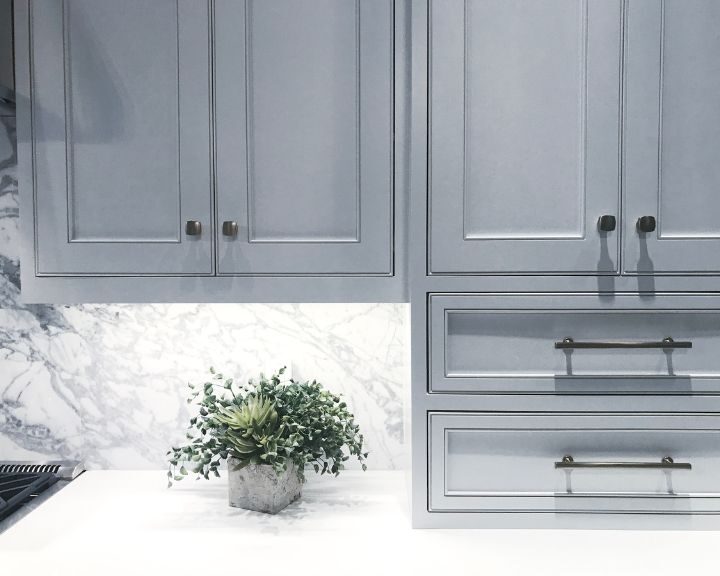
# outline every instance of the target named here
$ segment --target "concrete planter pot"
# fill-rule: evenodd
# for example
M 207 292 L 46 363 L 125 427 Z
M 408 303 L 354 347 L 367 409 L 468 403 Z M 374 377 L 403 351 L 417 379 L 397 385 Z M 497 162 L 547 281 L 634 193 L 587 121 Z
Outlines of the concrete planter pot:
M 239 468 L 240 462 L 234 458 L 228 458 L 229 502 L 230 506 L 266 513 L 276 514 L 301 496 L 302 484 L 298 477 L 295 465 L 291 463 L 285 472 L 278 474 L 270 465 L 256 465 L 252 464 Z

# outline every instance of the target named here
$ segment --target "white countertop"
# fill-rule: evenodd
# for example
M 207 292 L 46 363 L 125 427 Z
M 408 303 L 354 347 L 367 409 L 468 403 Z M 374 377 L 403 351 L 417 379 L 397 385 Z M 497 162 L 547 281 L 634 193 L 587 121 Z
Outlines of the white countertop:
M 430 574 L 434 576 L 495 575 L 661 575 L 719 574 L 720 570 L 720 532 L 517 530 L 411 530 L 407 514 L 402 472 L 348 472 L 339 478 L 311 477 L 300 500 L 275 517 L 228 507 L 225 480 L 204 481 L 186 480 L 167 490 L 164 472 L 87 472 L 0 536 L 0 575 L 169 575 L 304 575 L 327 574 L 372 576 Z

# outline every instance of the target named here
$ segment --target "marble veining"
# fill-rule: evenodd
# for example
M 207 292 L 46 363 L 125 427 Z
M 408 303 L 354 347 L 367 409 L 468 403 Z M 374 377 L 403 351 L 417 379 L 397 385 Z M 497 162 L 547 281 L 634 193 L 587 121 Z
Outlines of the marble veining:
M 185 399 L 187 381 L 204 381 L 210 365 L 242 379 L 286 365 L 294 378 L 320 380 L 328 387 L 345 395 L 363 429 L 371 455 L 368 464 L 375 469 L 391 469 L 403 466 L 403 386 L 408 378 L 408 306 L 396 304 L 314 304 L 268 305 L 212 304 L 83 305 L 71 306 L 24 305 L 20 300 L 18 216 L 18 190 L 16 170 L 15 118 L 0 116 L 0 459 L 80 458 L 93 468 L 152 468 L 164 465 L 164 454 L 170 444 L 182 439 L 189 412 Z

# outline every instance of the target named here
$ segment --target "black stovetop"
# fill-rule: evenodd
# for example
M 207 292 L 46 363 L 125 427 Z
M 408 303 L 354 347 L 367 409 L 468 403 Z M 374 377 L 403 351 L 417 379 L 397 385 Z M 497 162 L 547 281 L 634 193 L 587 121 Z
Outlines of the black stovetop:
M 40 494 L 55 483 L 58 479 L 55 475 L 47 473 L 0 473 L 0 521 L 1 521 Z

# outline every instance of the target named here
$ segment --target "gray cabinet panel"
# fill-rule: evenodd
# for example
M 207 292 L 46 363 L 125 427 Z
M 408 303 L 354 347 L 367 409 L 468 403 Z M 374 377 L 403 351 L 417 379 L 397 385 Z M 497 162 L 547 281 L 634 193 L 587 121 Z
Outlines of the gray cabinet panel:
M 0 54 L 2 54 L 2 58 L 0 58 L 0 114 L 10 114 L 11 111 L 4 100 L 14 98 L 15 83 L 13 65 L 13 0 L 0 0 Z
M 208 274 L 212 272 L 212 238 L 210 170 L 208 13 L 206 4 L 189 0 L 131 0 L 123 3 L 110 0 L 39 0 L 32 3 L 32 51 L 33 127 L 36 207 L 37 267 L 38 274 Z M 185 220 L 199 220 L 206 228 L 201 236 L 190 238 L 185 235 Z
M 617 270 L 618 233 L 599 233 L 597 223 L 599 216 L 619 214 L 619 122 L 620 114 L 621 2 L 601 0 L 555 0 L 540 3 L 532 0 L 453 0 L 430 3 L 430 48 L 430 272 L 435 273 L 611 273 Z
M 302 3 L 291 0 L 218 0 L 215 9 L 218 220 L 238 222 L 237 237 L 219 236 L 219 272 L 225 274 L 287 274 L 328 275 L 353 274 L 388 275 L 392 273 L 393 226 L 392 146 L 393 8 L 392 0 L 314 0 Z
M 625 126 L 626 147 L 625 270 L 631 273 L 719 273 L 720 269 L 720 166 L 718 153 L 720 141 L 720 69 L 717 64 L 717 55 L 720 50 L 720 4 L 713 0 L 630 0 L 627 6 L 627 76 Z M 639 233 L 636 228 L 636 220 L 646 214 L 658 219 L 655 232 Z
M 558 414 L 532 415 L 431 413 L 429 417 L 430 467 L 430 510 L 464 511 L 611 512 L 660 512 L 665 513 L 720 512 L 720 498 L 716 478 L 720 470 L 720 415 L 645 415 L 641 416 Z M 569 455 L 577 462 L 605 462 L 659 464 L 663 458 L 670 457 L 677 463 L 691 464 L 691 469 L 609 468 L 557 469 L 554 464 Z

